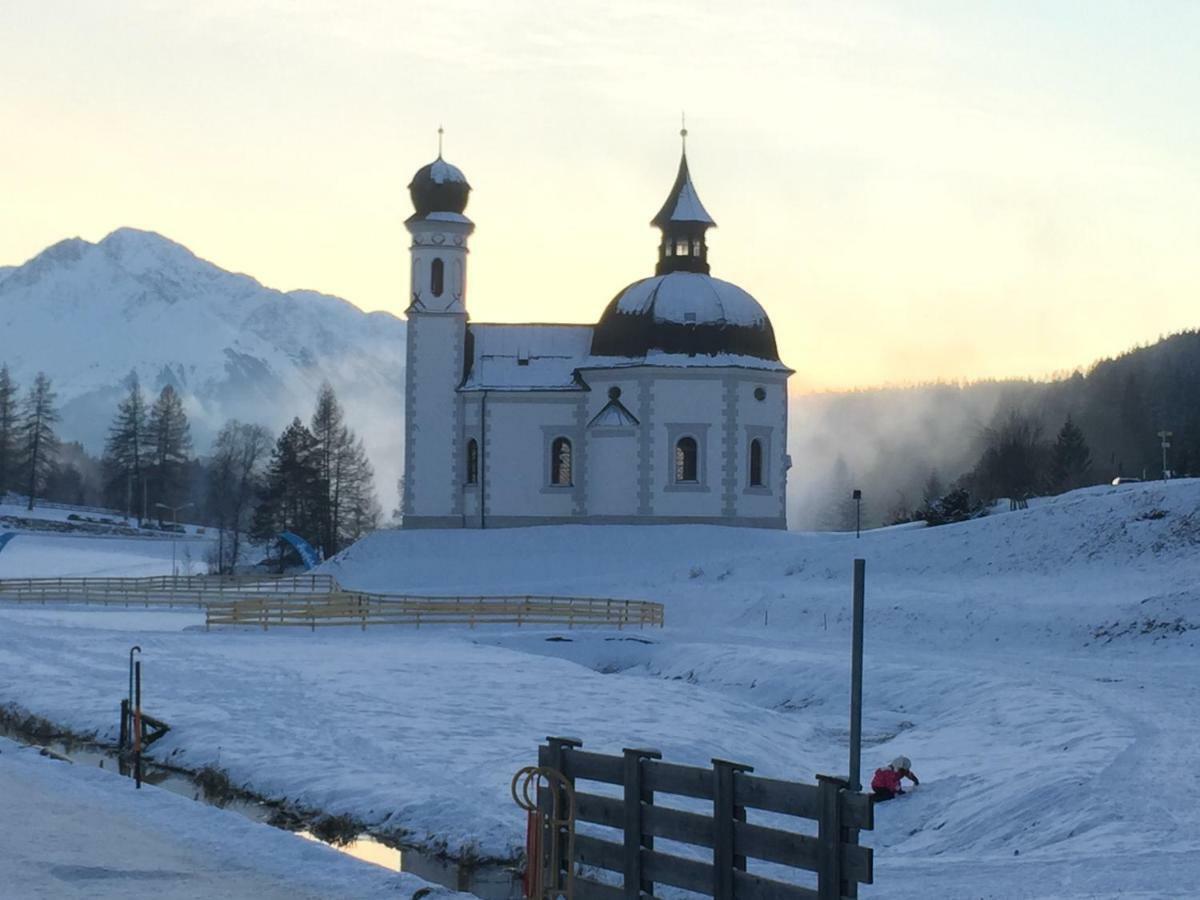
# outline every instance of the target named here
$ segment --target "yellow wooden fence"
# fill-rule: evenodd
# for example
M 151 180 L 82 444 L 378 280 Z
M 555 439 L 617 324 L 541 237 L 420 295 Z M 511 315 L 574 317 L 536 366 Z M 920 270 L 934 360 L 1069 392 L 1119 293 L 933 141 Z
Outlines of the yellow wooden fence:
M 196 606 L 205 609 L 206 626 L 308 627 L 390 625 L 481 624 L 535 625 L 629 627 L 664 626 L 663 604 L 639 600 L 525 595 L 507 596 L 411 596 L 345 591 L 330 574 L 273 577 L 251 576 L 162 576 L 139 578 L 70 578 L 0 579 L 0 602 L 41 603 L 61 602 L 146 607 Z

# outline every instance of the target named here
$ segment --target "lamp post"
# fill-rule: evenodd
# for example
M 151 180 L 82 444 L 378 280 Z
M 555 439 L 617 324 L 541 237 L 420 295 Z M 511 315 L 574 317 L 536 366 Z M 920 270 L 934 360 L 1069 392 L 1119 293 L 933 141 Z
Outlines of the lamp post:
M 854 489 L 852 493 L 852 498 L 856 503 L 856 538 L 861 537 L 861 507 L 862 491 L 859 489 Z
M 177 577 L 176 562 L 176 546 L 178 522 L 177 516 L 179 511 L 194 506 L 194 503 L 189 502 L 178 506 L 172 506 L 159 502 L 154 506 L 172 512 L 172 578 Z

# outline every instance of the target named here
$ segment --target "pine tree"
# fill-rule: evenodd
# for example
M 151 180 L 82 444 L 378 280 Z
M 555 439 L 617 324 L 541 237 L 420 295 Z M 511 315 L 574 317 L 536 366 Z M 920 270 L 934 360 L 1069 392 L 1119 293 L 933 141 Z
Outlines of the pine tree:
M 311 431 L 316 443 L 316 459 L 320 484 L 320 542 L 328 556 L 340 550 L 339 539 L 342 523 L 343 505 L 352 436 L 344 424 L 344 416 L 331 385 L 326 382 L 321 386 L 311 424 Z
M 131 516 L 136 509 L 139 526 L 146 514 L 147 474 L 154 461 L 146 404 L 136 372 L 131 372 L 128 380 L 129 392 L 120 404 L 109 430 L 103 459 L 107 481 L 106 496 L 119 507 L 124 507 Z
M 317 442 L 309 429 L 297 417 L 276 441 L 253 518 L 252 535 L 258 541 L 274 544 L 281 532 L 292 531 L 311 543 L 320 543 L 322 505 Z
M 0 499 L 16 486 L 18 463 L 18 387 L 11 377 L 7 365 L 2 365 L 0 369 Z
M 1068 415 L 1057 436 L 1051 452 L 1050 476 L 1056 491 L 1066 491 L 1085 486 L 1091 483 L 1091 454 L 1083 433 Z
M 373 478 L 374 473 L 361 440 L 356 438 L 349 452 L 349 459 L 345 471 L 345 510 L 340 545 L 346 546 L 379 527 L 382 511 L 374 490 Z
M 311 424 L 319 482 L 320 543 L 328 557 L 378 525 L 381 514 L 373 485 L 373 471 L 362 443 L 344 423 L 344 415 L 331 386 L 327 382 L 322 385 Z
M 162 390 L 150 411 L 148 427 L 154 469 L 155 503 L 170 507 L 178 505 L 179 498 L 186 485 L 186 469 L 191 448 L 190 427 L 179 396 L 171 385 L 167 385 Z M 158 505 L 160 527 L 163 522 L 163 507 Z
M 36 498 L 53 470 L 59 441 L 52 426 L 60 419 L 55 407 L 56 397 L 49 378 L 40 371 L 24 402 L 23 414 L 18 429 L 18 444 L 24 468 L 29 510 L 33 509 Z

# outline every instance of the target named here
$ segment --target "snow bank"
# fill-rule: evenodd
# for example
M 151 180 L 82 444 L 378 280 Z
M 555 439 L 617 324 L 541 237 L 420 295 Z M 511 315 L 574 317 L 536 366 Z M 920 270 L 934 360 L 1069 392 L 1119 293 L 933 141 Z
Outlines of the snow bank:
M 4 868 L 4 896 L 115 899 L 143 894 L 149 886 L 160 900 L 194 900 L 198 897 L 254 897 L 258 900 L 293 900 L 323 897 L 390 898 L 410 896 L 428 883 L 414 877 L 354 861 L 335 850 L 152 787 L 136 792 L 131 781 L 108 771 L 57 762 L 0 737 L 0 792 L 3 796 L 6 820 L 22 826 L 0 829 L 0 858 Z M 453 893 L 433 888 L 443 897 Z

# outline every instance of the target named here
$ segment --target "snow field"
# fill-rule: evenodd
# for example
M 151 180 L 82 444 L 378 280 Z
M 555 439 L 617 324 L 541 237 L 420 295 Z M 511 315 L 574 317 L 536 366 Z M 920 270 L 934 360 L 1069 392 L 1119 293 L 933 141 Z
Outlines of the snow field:
M 847 722 L 850 559 L 868 559 L 864 774 L 901 752 L 911 757 L 923 783 L 911 797 L 878 807 L 876 830 L 863 840 L 876 848 L 876 883 L 863 897 L 1184 897 L 1200 875 L 1200 778 L 1189 749 L 1200 745 L 1199 591 L 1200 481 L 1084 490 L 981 520 L 935 529 L 904 526 L 852 537 L 709 528 L 567 527 L 507 531 L 379 533 L 324 566 L 349 588 L 420 593 L 552 593 L 656 599 L 667 603 L 667 629 L 625 632 L 432 629 L 304 632 L 200 631 L 196 613 L 0 607 L 0 698 L 76 728 L 114 735 L 129 643 L 143 646 L 147 708 L 174 727 L 155 752 L 189 767 L 215 763 L 255 791 L 357 816 L 377 828 L 489 856 L 509 854 L 523 842 L 523 823 L 508 794 L 508 781 L 548 733 L 581 737 L 588 749 L 618 753 L 625 746 L 657 746 L 668 760 L 703 765 L 715 756 L 751 763 L 759 774 L 808 780 L 816 773 L 845 771 Z
M 18 533 L 0 553 L 0 578 L 82 577 L 88 576 L 136 577 L 172 574 L 172 540 L 160 538 L 127 538 L 90 535 L 53 534 L 41 532 Z M 209 540 L 192 538 L 175 542 L 176 566 L 179 574 L 203 574 L 206 570 L 205 557 L 211 545 Z

